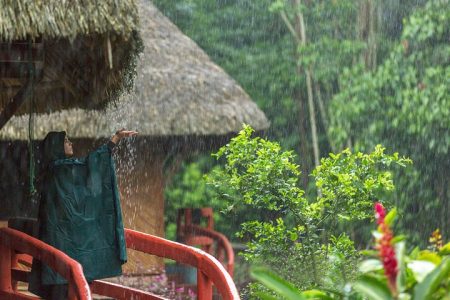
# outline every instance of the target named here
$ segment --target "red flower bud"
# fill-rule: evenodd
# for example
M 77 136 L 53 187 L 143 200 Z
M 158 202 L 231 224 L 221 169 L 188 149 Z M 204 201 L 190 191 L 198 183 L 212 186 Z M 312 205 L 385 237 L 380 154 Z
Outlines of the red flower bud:
M 378 230 L 381 234 L 381 238 L 377 239 L 377 244 L 376 248 L 379 252 L 379 256 L 384 268 L 384 272 L 386 277 L 388 281 L 388 285 L 392 293 L 396 294 L 396 279 L 398 272 L 398 265 L 397 260 L 395 254 L 395 250 L 392 241 L 393 237 L 393 233 L 388 224 L 385 223 L 386 210 L 381 203 L 377 202 L 375 205 L 375 216 L 377 220 Z

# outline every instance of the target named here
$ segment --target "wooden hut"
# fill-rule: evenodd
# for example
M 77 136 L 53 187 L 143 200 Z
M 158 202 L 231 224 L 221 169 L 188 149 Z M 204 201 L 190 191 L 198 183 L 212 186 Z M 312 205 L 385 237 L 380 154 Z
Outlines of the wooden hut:
M 163 169 L 169 160 L 175 156 L 181 157 L 190 151 L 211 149 L 223 144 L 232 135 L 241 129 L 244 122 L 259 130 L 267 129 L 269 123 L 264 114 L 237 83 L 219 67 L 190 39 L 185 35 L 148 1 L 142 0 L 138 4 L 140 17 L 140 33 L 145 47 L 137 66 L 137 75 L 133 93 L 124 97 L 117 107 L 111 106 L 103 113 L 74 109 L 38 117 L 35 125 L 37 138 L 43 138 L 48 131 L 65 129 L 74 141 L 74 149 L 85 153 L 103 138 L 107 138 L 117 129 L 123 127 L 140 131 L 139 136 L 129 144 L 122 145 L 118 160 L 118 172 L 125 226 L 144 232 L 164 236 L 164 179 Z M 26 138 L 25 117 L 15 117 L 0 132 L 0 137 L 4 140 L 18 140 Z M 130 253 L 130 261 L 126 267 L 127 272 L 148 272 L 150 267 L 161 266 L 162 261 Z

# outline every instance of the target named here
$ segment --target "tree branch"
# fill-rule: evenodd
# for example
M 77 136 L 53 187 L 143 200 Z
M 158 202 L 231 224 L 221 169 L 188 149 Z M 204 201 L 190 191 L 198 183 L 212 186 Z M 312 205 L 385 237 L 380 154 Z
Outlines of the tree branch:
M 297 44 L 300 44 L 301 42 L 300 38 L 289 20 L 287 16 L 285 11 L 283 10 L 281 10 L 280 13 L 280 15 L 285 24 L 290 32 L 293 36 Z

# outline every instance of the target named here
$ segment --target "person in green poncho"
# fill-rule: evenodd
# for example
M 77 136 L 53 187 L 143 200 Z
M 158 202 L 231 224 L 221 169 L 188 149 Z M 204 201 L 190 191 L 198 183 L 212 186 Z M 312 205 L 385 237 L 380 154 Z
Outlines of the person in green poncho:
M 72 144 L 64 132 L 49 132 L 41 144 L 42 156 L 42 170 L 39 177 L 38 188 L 41 195 L 41 200 L 39 212 L 39 239 L 52 246 L 62 251 L 81 264 L 87 281 L 121 275 L 122 271 L 121 267 L 127 260 L 126 248 L 118 188 L 114 164 L 111 154 L 114 147 L 122 138 L 134 136 L 137 132 L 122 129 L 116 132 L 109 142 L 93 151 L 83 158 L 73 158 Z M 67 299 L 68 288 L 67 281 L 53 270 L 35 259 L 32 266 L 29 289 L 33 293 L 47 299 Z

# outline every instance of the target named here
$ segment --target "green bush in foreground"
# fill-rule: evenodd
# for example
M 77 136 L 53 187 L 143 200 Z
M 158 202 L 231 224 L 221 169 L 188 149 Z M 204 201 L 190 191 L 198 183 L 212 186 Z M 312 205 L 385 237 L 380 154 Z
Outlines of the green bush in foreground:
M 439 231 L 435 232 L 430 249 L 421 250 L 417 247 L 407 255 L 405 251 L 405 243 L 402 236 L 394 237 L 391 227 L 396 214 L 395 208 L 387 215 L 383 206 L 378 203 L 375 205 L 378 230 L 373 233 L 376 243 L 375 247 L 376 251 L 366 251 L 366 253 L 374 257 L 363 261 L 360 265 L 359 270 L 361 274 L 354 283 L 349 283 L 343 291 L 315 290 L 301 291 L 292 284 L 279 277 L 267 269 L 256 268 L 251 271 L 251 276 L 273 292 L 279 297 L 274 297 L 268 293 L 260 292 L 256 295 L 262 299 L 277 299 L 281 296 L 286 299 L 356 299 L 389 300 L 393 299 L 406 300 L 450 299 L 450 243 L 443 245 L 439 238 Z
M 298 165 L 294 163 L 294 154 L 290 151 L 282 151 L 279 144 L 259 137 L 252 138 L 252 129 L 245 125 L 243 130 L 225 146 L 220 149 L 215 156 L 224 160 L 224 167 L 216 169 L 208 175 L 207 181 L 215 188 L 217 198 L 228 204 L 226 211 L 231 214 L 234 210 L 242 210 L 254 212 L 246 219 L 241 220 L 241 229 L 237 235 L 247 243 L 247 249 L 243 256 L 251 263 L 263 263 L 293 282 L 298 288 L 326 287 L 338 290 L 344 287 L 345 282 L 355 277 L 358 254 L 353 243 L 345 231 L 352 223 L 370 218 L 373 202 L 394 188 L 391 171 L 394 165 L 404 166 L 411 161 L 396 154 L 388 155 L 380 145 L 370 154 L 354 153 L 348 150 L 322 159 L 321 164 L 312 174 L 315 179 L 318 191 L 318 196 L 305 197 L 304 191 L 298 187 L 300 173 Z M 257 291 L 258 287 L 250 286 L 250 292 Z

